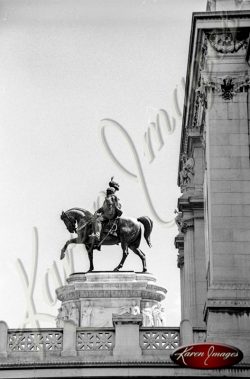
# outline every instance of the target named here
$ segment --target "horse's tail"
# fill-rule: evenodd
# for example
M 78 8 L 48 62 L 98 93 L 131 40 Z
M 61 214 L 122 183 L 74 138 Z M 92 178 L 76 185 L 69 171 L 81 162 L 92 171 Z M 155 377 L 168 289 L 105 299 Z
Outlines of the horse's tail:
M 150 236 L 153 228 L 153 222 L 150 218 L 146 216 L 141 216 L 143 217 L 139 217 L 137 220 L 143 224 L 144 228 L 144 237 L 149 247 L 152 247 L 150 240 Z

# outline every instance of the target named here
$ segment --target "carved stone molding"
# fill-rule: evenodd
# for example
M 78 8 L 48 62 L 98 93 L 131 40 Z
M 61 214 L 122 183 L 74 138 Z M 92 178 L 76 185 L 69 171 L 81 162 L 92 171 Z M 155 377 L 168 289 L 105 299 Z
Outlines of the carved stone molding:
M 209 286 L 209 289 L 214 290 L 221 290 L 219 289 L 226 290 L 250 290 L 250 283 L 222 283 L 218 284 L 213 284 Z
M 202 190 L 201 192 L 192 194 L 191 196 L 184 196 L 184 195 L 178 198 L 178 209 L 182 212 L 187 212 L 196 210 L 200 210 L 203 211 L 204 207 L 204 198 Z
M 241 49 L 246 49 L 248 43 L 249 35 L 249 31 L 247 30 L 240 30 L 236 32 L 230 30 L 226 30 L 224 29 L 223 31 L 215 30 L 211 32 L 206 33 L 209 42 L 212 47 L 217 53 L 228 54 L 232 54 L 237 52 Z
M 206 306 L 209 307 L 229 307 L 227 306 L 246 308 L 250 308 L 250 299 L 239 299 L 233 298 L 235 299 L 211 299 L 207 300 Z

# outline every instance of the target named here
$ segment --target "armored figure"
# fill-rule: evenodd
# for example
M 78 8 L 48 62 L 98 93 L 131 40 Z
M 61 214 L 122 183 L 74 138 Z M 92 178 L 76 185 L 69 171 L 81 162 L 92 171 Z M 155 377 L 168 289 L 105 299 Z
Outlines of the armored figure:
M 115 192 L 119 190 L 119 184 L 113 181 L 113 176 L 109 183 L 109 187 L 106 191 L 106 196 L 102 207 L 97 210 L 94 215 L 93 222 L 93 228 L 94 232 L 90 236 L 94 238 L 96 243 L 100 241 L 103 224 L 107 224 L 112 220 L 114 220 L 122 215 L 121 206 L 118 198 L 115 193 Z M 117 236 L 113 227 L 114 224 L 111 224 L 109 233 L 114 234 L 112 235 Z M 116 230 L 116 225 L 115 228 Z

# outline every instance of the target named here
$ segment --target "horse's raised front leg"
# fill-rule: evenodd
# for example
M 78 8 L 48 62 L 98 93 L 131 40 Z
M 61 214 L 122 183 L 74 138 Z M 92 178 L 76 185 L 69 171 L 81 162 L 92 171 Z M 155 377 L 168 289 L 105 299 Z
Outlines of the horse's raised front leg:
M 123 266 L 126 259 L 129 253 L 128 248 L 128 246 L 124 244 L 122 244 L 123 255 L 121 260 L 119 264 L 113 271 L 117 271 L 116 272 L 120 270 Z
M 143 270 L 142 272 L 147 272 L 146 261 L 145 254 L 138 248 L 137 247 L 132 245 L 133 246 L 129 246 L 129 247 L 135 254 L 139 256 L 142 262 Z
M 64 246 L 61 250 L 61 254 L 60 257 L 61 261 L 65 256 L 65 253 L 67 249 L 68 245 L 72 244 L 73 242 L 74 244 L 79 243 L 79 242 L 78 238 L 74 238 L 72 239 L 67 241 Z

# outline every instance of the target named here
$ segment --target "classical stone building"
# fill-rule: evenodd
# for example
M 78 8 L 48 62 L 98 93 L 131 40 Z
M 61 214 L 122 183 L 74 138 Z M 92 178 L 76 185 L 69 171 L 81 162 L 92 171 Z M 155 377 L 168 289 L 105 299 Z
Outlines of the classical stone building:
M 250 78 L 249 62 L 250 1 L 243 1 L 218 0 L 208 1 L 206 13 L 198 13 L 193 15 L 188 66 L 179 169 L 179 184 L 182 190 L 182 195 L 178 201 L 179 213 L 177 217 L 179 232 L 174 243 L 179 250 L 178 263 L 181 275 L 182 307 L 182 323 L 191 327 L 206 327 L 206 341 L 219 341 L 237 346 L 244 352 L 244 361 L 250 363 L 250 198 L 249 102 Z
M 210 0 L 207 5 L 207 12 L 193 14 L 188 64 L 178 180 L 183 194 L 178 201 L 179 215 L 175 218 L 180 232 L 174 242 L 179 251 L 178 258 L 181 280 L 181 325 L 174 328 L 166 327 L 161 319 L 160 304 L 167 291 L 158 285 L 152 274 L 137 274 L 133 272 L 74 274 L 69 277 L 66 285 L 57 290 L 58 299 L 62 302 L 57 319 L 57 327 L 48 329 L 9 329 L 5 322 L 0 322 L 0 378 L 57 377 L 173 377 L 178 376 L 209 377 L 250 377 L 250 214 L 249 85 L 250 1 L 238 0 Z M 180 367 L 171 361 L 170 354 L 178 346 L 192 342 L 216 341 L 234 345 L 244 352 L 243 361 L 231 368 L 212 370 L 197 370 Z

